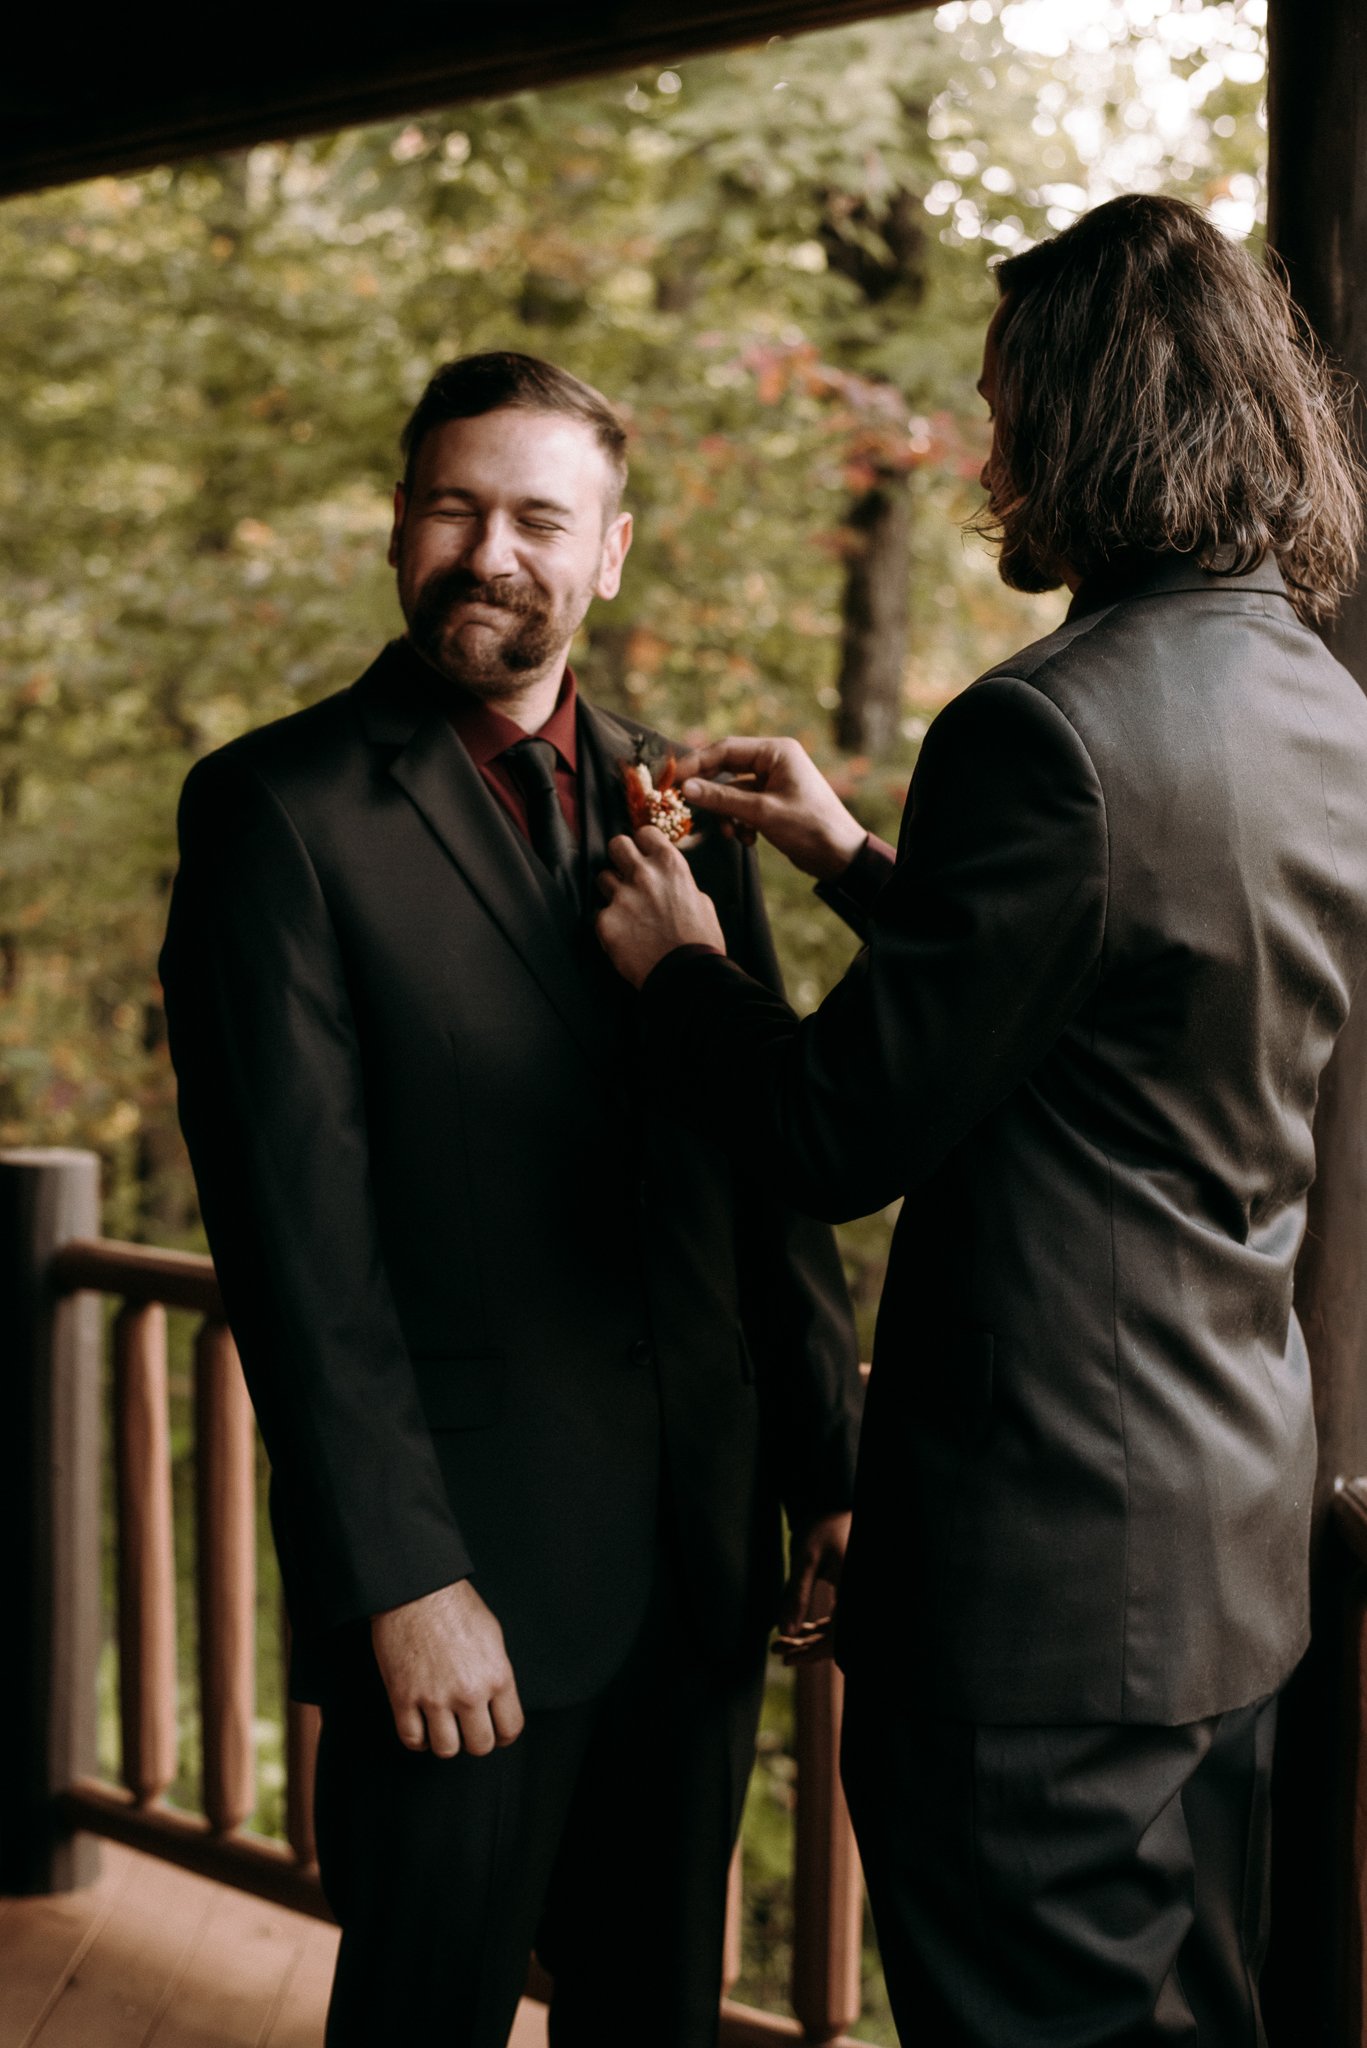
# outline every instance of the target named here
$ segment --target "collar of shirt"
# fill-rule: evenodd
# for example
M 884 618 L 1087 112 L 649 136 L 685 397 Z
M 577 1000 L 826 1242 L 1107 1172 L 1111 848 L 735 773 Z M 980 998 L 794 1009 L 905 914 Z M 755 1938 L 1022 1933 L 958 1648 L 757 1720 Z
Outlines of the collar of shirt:
M 451 685 L 447 702 L 448 717 L 476 767 L 483 772 L 512 745 L 529 736 L 524 729 L 495 706 Z M 559 769 L 577 776 L 577 685 L 572 669 L 566 668 L 553 713 L 535 736 L 549 741 L 556 749 Z
M 529 836 L 525 798 L 504 757 L 508 748 L 530 735 L 493 705 L 448 682 L 442 696 L 447 717 L 487 787 L 525 838 Z M 577 686 L 572 669 L 566 668 L 554 711 L 535 737 L 546 738 L 556 749 L 555 778 L 561 807 L 572 835 L 578 840 L 582 828 L 578 769 Z

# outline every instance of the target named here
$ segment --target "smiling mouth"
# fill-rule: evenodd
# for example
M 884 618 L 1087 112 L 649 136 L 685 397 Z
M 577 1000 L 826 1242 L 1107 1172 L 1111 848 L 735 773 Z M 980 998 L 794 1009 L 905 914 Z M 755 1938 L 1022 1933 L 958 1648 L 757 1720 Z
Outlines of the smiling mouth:
M 511 608 L 489 604 L 483 601 L 463 600 L 457 603 L 448 614 L 448 629 L 461 629 L 467 626 L 482 627 L 490 631 L 503 626 L 515 615 Z

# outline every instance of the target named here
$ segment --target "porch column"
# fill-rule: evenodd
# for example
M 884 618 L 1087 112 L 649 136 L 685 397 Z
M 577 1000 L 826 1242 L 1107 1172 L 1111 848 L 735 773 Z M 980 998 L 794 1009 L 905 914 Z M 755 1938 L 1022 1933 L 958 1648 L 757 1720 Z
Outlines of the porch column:
M 69 1239 L 99 1235 L 98 1160 L 93 1153 L 67 1150 L 0 1151 L 0 1555 L 4 1562 L 4 1648 L 0 1694 L 0 1893 L 61 1891 L 93 1879 L 97 1861 L 93 1840 L 72 1836 L 61 1820 L 55 1799 L 75 1776 L 93 1774 L 96 1750 L 96 1680 L 100 1619 L 100 1504 L 101 1309 L 96 1296 L 55 1296 L 49 1277 L 52 1254 Z
M 1352 1844 L 1352 1770 L 1359 1714 L 1355 1645 L 1361 1588 L 1329 1521 L 1334 1479 L 1367 1474 L 1367 998 L 1360 997 L 1323 1080 L 1316 1126 L 1318 1164 L 1295 1294 L 1312 1361 L 1321 1452 L 1312 1554 L 1315 1643 L 1283 1702 L 1274 1797 L 1274 1896 L 1272 1949 L 1263 1986 L 1272 2048 L 1354 2048 L 1362 2041 L 1361 1914 Z M 1367 11 L 1360 0 L 1271 0 L 1269 240 L 1287 266 L 1293 292 L 1331 355 L 1367 389 Z M 1334 651 L 1367 689 L 1367 581 L 1365 576 L 1330 638 Z

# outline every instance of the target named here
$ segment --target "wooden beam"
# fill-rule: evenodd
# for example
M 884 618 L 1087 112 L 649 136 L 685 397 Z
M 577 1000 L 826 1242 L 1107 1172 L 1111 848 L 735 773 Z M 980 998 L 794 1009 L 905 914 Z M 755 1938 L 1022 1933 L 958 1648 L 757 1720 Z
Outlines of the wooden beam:
M 69 1826 L 112 1839 L 213 1880 L 323 1920 L 333 1919 L 315 1869 L 301 1867 L 287 1848 L 267 1838 L 242 1832 L 216 1833 L 207 1820 L 163 1805 L 139 1806 L 128 1792 L 93 1777 L 77 1779 L 63 1794 L 59 1803 Z
M 793 1936 L 792 2005 L 807 2041 L 832 2042 L 860 2018 L 863 1914 L 862 1874 L 839 1773 L 840 1728 L 843 1705 L 843 1676 L 831 1660 L 798 1666 L 795 1674 L 798 1783 L 793 1890 Z
M 72 1834 L 55 1802 L 72 1779 L 94 1768 L 96 1748 L 96 1672 L 99 1652 L 101 1327 L 99 1303 L 90 1295 L 61 1297 L 50 1284 L 51 1255 L 69 1237 L 91 1235 L 98 1228 L 98 1159 L 88 1151 L 35 1149 L 0 1152 L 0 1331 L 0 1554 L 4 1560 L 6 1599 L 4 1683 L 0 1685 L 0 1892 L 55 1892 L 92 1880 L 93 1846 Z
M 1328 351 L 1367 390 L 1367 56 L 1367 13 L 1358 0 L 1321 0 L 1309 10 L 1298 0 L 1273 0 L 1269 25 L 1269 240 L 1287 267 L 1292 290 Z M 1330 638 L 1334 650 L 1367 689 L 1367 580 L 1363 579 Z
M 781 2048 L 781 2044 L 794 2044 L 794 2048 L 813 2039 L 796 2020 L 724 1999 L 722 2003 L 718 2039 L 719 2048 Z M 825 2043 L 823 2048 L 864 2048 L 864 2044 L 844 2035 Z
M 254 1725 L 256 1686 L 255 1424 L 234 1341 L 225 1323 L 209 1321 L 202 1326 L 195 1347 L 197 1581 L 204 1810 L 216 1833 L 228 1834 L 248 1819 L 257 1803 Z
M 1314 1643 L 1283 1699 L 1274 1798 L 1274 1896 L 1271 1955 L 1264 1982 L 1270 2041 L 1293 2048 L 1358 2048 L 1360 2025 L 1350 1791 L 1345 1774 L 1356 1747 L 1357 1690 L 1347 1618 L 1354 1601 L 1353 1563 L 1330 1529 L 1334 1481 L 1367 1473 L 1367 1002 L 1360 997 L 1323 1079 L 1316 1121 L 1317 1169 L 1295 1294 L 1311 1357 L 1321 1454 L 1312 1546 Z M 1358 0 L 1273 0 L 1270 24 L 1270 241 L 1287 266 L 1293 291 L 1325 346 L 1361 385 L 1367 385 L 1367 16 Z M 1333 649 L 1367 688 L 1367 587 L 1359 586 L 1331 637 Z
M 427 0 L 400 9 L 332 13 L 321 27 L 317 15 L 246 0 L 225 19 L 208 60 L 182 27 L 143 12 L 83 17 L 79 33 L 55 15 L 8 50 L 0 90 L 0 196 L 106 173 L 372 121 L 635 66 L 659 66 L 704 51 L 927 7 L 933 0 L 759 0 L 592 1 L 569 8 L 542 0 L 501 12 Z
M 113 1426 L 117 1510 L 119 1678 L 123 1781 L 140 1805 L 152 1804 L 175 1780 L 178 1760 L 176 1625 L 176 1581 L 169 1416 L 166 1312 L 160 1303 L 125 1304 L 115 1321 Z
M 83 1289 L 114 1296 L 129 1304 L 159 1304 L 168 1308 L 183 1308 L 220 1321 L 224 1313 L 212 1262 L 207 1256 L 109 1239 L 79 1238 L 62 1247 L 54 1256 L 50 1270 L 53 1287 L 68 1293 Z

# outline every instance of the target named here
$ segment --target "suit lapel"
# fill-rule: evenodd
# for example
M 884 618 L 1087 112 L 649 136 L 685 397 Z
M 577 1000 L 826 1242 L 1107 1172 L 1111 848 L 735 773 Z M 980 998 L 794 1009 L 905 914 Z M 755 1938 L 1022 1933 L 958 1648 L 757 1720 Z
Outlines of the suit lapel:
M 495 800 L 448 721 L 436 692 L 414 678 L 409 665 L 416 659 L 400 643 L 390 647 L 355 686 L 362 724 L 371 740 L 396 749 L 388 769 L 589 1056 L 600 1063 L 605 1055 L 593 1002 L 574 957 L 574 931 L 531 852 Z
M 608 839 L 631 830 L 621 770 L 622 764 L 636 760 L 639 731 L 579 698 L 580 735 L 590 772 L 585 778 L 585 789 L 597 798 L 584 806 L 586 848 L 590 882 L 605 862 Z
M 637 761 L 642 744 L 651 766 L 658 766 L 658 757 L 673 751 L 668 741 L 650 729 L 621 719 L 590 704 L 580 697 L 580 728 L 593 750 L 601 794 L 601 843 L 596 849 L 590 845 L 591 858 L 596 852 L 596 867 L 605 862 L 607 840 L 619 834 L 630 834 L 632 829 L 621 769 L 623 764 Z M 705 813 L 695 816 L 693 830 L 702 842 L 711 838 L 720 828 L 715 814 Z M 692 864 L 692 849 L 685 856 Z

